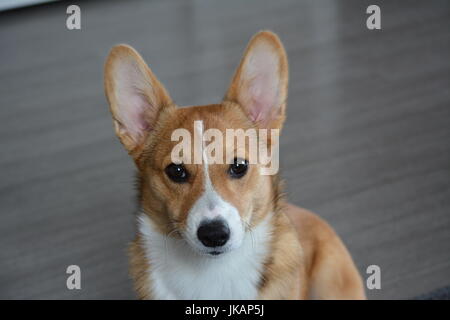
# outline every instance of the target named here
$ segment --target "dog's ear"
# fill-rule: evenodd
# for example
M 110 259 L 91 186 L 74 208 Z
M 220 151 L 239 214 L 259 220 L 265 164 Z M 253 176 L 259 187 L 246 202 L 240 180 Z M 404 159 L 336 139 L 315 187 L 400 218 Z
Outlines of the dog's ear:
M 165 89 L 155 76 L 139 54 L 132 47 L 125 45 L 116 45 L 110 52 L 105 65 L 104 82 L 106 96 L 108 100 L 113 119 L 116 134 L 127 150 L 130 154 L 135 155 L 143 148 L 145 140 L 148 134 L 154 127 L 159 112 L 164 107 L 172 104 L 170 97 Z
M 245 111 L 250 119 L 260 128 L 281 128 L 285 117 L 285 109 L 287 96 L 288 80 L 288 65 L 286 52 L 278 36 L 271 32 L 267 31 L 263 31 L 256 34 L 250 41 L 225 97 L 225 101 L 232 101 L 238 103 Z

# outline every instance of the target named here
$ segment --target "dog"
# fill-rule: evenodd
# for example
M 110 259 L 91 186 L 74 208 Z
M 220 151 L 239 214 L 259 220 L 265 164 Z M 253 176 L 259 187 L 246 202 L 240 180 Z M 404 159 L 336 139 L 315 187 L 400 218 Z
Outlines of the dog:
M 137 234 L 129 249 L 130 259 L 130 272 L 139 299 L 366 299 L 362 280 L 346 247 L 330 226 L 315 214 L 285 202 L 278 174 L 264 176 L 260 171 L 261 164 L 247 162 L 247 153 L 224 153 L 227 163 L 184 163 L 183 156 L 175 162 L 171 151 L 176 146 L 171 134 L 180 127 L 192 134 L 210 127 L 225 133 L 227 129 L 256 129 L 281 130 L 285 119 L 288 84 L 288 62 L 285 50 L 277 35 L 269 31 L 261 31 L 251 39 L 222 102 L 204 106 L 178 107 L 171 99 L 167 91 L 136 51 L 128 45 L 118 45 L 112 48 L 105 64 L 104 84 L 116 134 L 137 166 L 139 210 L 137 217 Z M 266 144 L 272 148 L 275 141 L 269 138 Z M 197 121 L 203 125 L 200 129 L 193 124 Z

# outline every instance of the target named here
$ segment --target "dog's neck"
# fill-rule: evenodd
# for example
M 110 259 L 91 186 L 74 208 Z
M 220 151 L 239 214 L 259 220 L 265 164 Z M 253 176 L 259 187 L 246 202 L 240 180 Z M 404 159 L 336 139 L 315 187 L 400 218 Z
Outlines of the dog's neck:
M 151 295 L 156 299 L 256 299 L 265 262 L 270 253 L 270 247 L 273 224 L 273 214 L 268 215 L 250 231 L 246 233 L 243 243 L 239 248 L 216 257 L 206 256 L 193 251 L 185 241 L 161 234 L 147 214 L 143 213 L 139 216 L 139 230 L 145 255 L 150 268 L 148 273 Z

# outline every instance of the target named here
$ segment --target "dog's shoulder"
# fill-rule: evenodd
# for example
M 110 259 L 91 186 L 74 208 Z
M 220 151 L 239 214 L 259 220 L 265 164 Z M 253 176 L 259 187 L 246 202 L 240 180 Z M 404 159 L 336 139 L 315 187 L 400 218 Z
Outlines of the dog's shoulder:
M 349 252 L 340 238 L 331 226 L 316 214 L 303 208 L 288 204 L 284 211 L 294 226 L 303 250 L 303 263 L 308 281 L 308 298 L 319 299 L 364 299 L 365 295 L 361 278 Z
M 130 243 L 128 248 L 129 262 L 129 269 L 130 275 L 134 280 L 134 288 L 138 298 L 140 299 L 147 300 L 152 298 L 150 289 L 149 274 L 150 266 L 146 258 L 145 254 L 145 250 L 143 246 L 143 240 L 139 232 L 135 239 Z

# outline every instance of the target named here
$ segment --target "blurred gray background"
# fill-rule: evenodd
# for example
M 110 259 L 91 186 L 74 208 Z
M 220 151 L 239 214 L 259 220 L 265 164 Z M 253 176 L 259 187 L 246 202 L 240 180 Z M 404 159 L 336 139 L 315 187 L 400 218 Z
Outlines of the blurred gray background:
M 309 0 L 217 1 L 176 0 L 172 1 L 94 1 L 54 3 L 0 13 L 0 298 L 37 299 L 47 298 L 80 299 L 135 299 L 127 269 L 126 245 L 133 238 L 135 201 L 133 164 L 115 136 L 103 91 L 103 64 L 110 48 L 117 43 L 129 43 L 140 52 L 180 105 L 206 104 L 220 101 L 249 38 L 258 30 L 271 29 L 278 33 L 285 45 L 290 59 L 290 90 L 287 121 L 281 141 L 281 163 L 290 201 L 314 211 L 331 223 L 346 243 L 364 277 L 367 266 L 374 264 L 381 266 L 383 288 L 366 292 L 371 299 L 410 298 L 450 284 L 450 1 L 376 1 L 382 12 L 382 30 L 369 31 L 366 27 L 368 1 Z M 82 272 L 82 290 L 66 289 L 66 267 L 72 264 L 80 265 Z M 81 31 L 66 29 L 66 8 L 70 3 L 81 6 Z

